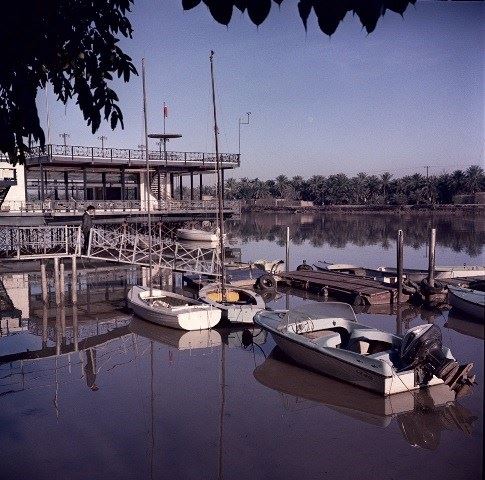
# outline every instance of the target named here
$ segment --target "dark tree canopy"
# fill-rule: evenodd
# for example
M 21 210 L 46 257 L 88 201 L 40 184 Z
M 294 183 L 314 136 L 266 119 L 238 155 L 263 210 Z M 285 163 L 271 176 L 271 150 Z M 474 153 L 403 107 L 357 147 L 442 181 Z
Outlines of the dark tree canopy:
M 45 145 L 44 133 L 40 125 L 36 104 L 38 88 L 44 88 L 49 81 L 58 99 L 64 103 L 74 97 L 84 117 L 94 133 L 100 125 L 102 116 L 115 128 L 119 121 L 123 126 L 123 117 L 118 103 L 118 95 L 108 86 L 114 74 L 128 81 L 132 73 L 137 74 L 130 57 L 118 47 L 119 36 L 132 37 L 132 27 L 126 15 L 133 0 L 19 0 L 2 4 L 2 26 L 0 30 L 0 151 L 7 153 L 12 163 L 23 161 L 31 141 Z
M 297 5 L 299 14 L 306 30 L 309 16 L 313 11 L 317 18 L 320 29 L 327 35 L 332 35 L 349 11 L 357 16 L 368 33 L 374 30 L 380 17 L 388 10 L 398 13 L 402 15 L 410 4 L 415 4 L 417 0 L 299 0 Z M 243 12 L 247 11 L 249 18 L 255 25 L 259 25 L 265 21 L 271 9 L 271 0 L 182 0 L 183 8 L 187 10 L 195 7 L 202 2 L 207 5 L 213 18 L 221 24 L 228 25 L 231 19 L 234 7 Z M 279 6 L 284 0 L 272 0 Z

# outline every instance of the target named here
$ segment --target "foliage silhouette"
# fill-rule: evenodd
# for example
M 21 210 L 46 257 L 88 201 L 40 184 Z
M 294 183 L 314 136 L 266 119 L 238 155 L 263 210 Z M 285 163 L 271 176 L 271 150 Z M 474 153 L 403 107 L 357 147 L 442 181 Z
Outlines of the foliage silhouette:
M 17 2 L 5 2 L 2 6 L 2 27 L 0 31 L 0 54 L 3 62 L 0 71 L 0 151 L 7 153 L 12 163 L 23 162 L 31 141 L 38 142 L 43 146 L 45 142 L 44 132 L 40 125 L 36 103 L 38 88 L 45 88 L 49 81 L 58 100 L 65 104 L 69 99 L 74 98 L 93 134 L 99 128 L 102 114 L 114 130 L 118 123 L 123 124 L 123 116 L 118 103 L 118 96 L 109 85 L 115 74 L 126 82 L 137 72 L 130 58 L 118 47 L 119 37 L 132 37 L 132 27 L 126 15 L 133 0 L 107 0 L 96 2 L 89 0 L 21 0 Z
M 485 191 L 485 174 L 481 167 L 475 165 L 469 167 L 465 172 L 457 170 L 450 174 L 445 173 L 427 178 L 419 173 L 392 180 L 392 175 L 388 172 L 378 176 L 361 173 L 354 177 L 348 177 L 342 173 L 326 177 L 319 175 L 315 175 L 305 181 L 301 176 L 296 176 L 289 180 L 285 175 L 280 175 L 274 180 L 263 181 L 257 178 L 251 180 L 245 177 L 239 180 L 229 179 L 226 183 L 225 191 L 227 199 L 238 199 L 249 200 L 265 198 L 280 198 L 312 201 L 317 205 L 357 205 L 448 204 L 453 201 L 453 196 L 459 194 L 471 194 L 481 191 Z

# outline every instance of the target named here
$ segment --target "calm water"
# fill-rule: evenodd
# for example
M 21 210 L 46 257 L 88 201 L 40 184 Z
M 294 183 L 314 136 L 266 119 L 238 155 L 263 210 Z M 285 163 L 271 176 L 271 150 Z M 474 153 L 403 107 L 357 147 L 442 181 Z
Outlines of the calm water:
M 428 312 L 410 307 L 405 312 L 406 327 L 431 320 L 442 327 L 444 342 L 461 362 L 474 361 L 478 384 L 470 395 L 454 402 L 445 389 L 384 399 L 286 363 L 275 350 L 273 340 L 254 328 L 254 345 L 245 346 L 242 329 L 216 329 L 210 332 L 182 332 L 156 327 L 134 318 L 124 307 L 125 291 L 141 277 L 138 269 L 111 267 L 81 271 L 78 307 L 56 308 L 53 299 L 47 308 L 41 302 L 39 273 L 3 273 L 0 278 L 1 319 L 0 356 L 0 478 L 13 479 L 162 479 L 237 479 L 402 478 L 470 479 L 481 477 L 483 437 L 483 326 L 444 312 Z M 437 264 L 483 264 L 484 226 L 477 219 L 373 216 L 316 217 L 300 216 L 249 215 L 231 226 L 231 242 L 241 247 L 243 260 L 284 258 L 284 227 L 289 224 L 292 232 L 291 263 L 294 267 L 304 259 L 311 263 L 318 260 L 364 264 L 368 266 L 393 265 L 395 257 L 395 235 L 397 228 L 404 228 L 406 267 L 426 266 L 426 232 L 431 223 L 438 228 Z M 359 313 L 359 321 L 391 331 L 396 329 L 396 315 Z M 292 308 L 313 300 L 306 293 L 288 296 Z M 269 305 L 283 307 L 288 299 L 281 293 Z

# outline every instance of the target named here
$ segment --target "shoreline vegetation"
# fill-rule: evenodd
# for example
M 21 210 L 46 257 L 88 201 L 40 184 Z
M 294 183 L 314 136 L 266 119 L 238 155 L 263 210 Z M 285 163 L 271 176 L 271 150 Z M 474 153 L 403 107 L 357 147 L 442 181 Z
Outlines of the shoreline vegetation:
M 432 175 L 418 173 L 395 178 L 388 172 L 378 175 L 369 174 L 362 172 L 354 176 L 348 176 L 342 173 L 327 176 L 314 175 L 306 179 L 298 175 L 291 178 L 281 175 L 269 180 L 242 178 L 238 179 L 230 178 L 225 183 L 225 199 L 242 201 L 245 209 L 255 211 L 272 211 L 367 212 L 439 210 L 450 212 L 474 211 L 482 212 L 485 201 L 485 173 L 481 166 L 473 165 L 464 170 L 456 170 L 452 172 Z
M 417 214 L 421 213 L 426 214 L 432 213 L 457 214 L 467 213 L 472 214 L 485 214 L 485 204 L 442 204 L 420 205 L 315 205 L 311 206 L 291 205 L 257 205 L 251 202 L 243 202 L 241 209 L 242 213 L 259 212 L 284 213 L 300 213 L 304 214 L 317 213 L 330 213 L 337 214 L 341 213 L 366 214 L 370 213 L 375 214 L 387 214 L 391 213 L 404 214 L 408 213 Z

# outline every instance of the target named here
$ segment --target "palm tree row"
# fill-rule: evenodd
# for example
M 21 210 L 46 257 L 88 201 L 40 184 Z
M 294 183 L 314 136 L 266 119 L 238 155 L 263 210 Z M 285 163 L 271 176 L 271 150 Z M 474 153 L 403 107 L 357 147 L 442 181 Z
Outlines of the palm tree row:
M 390 173 L 386 172 L 379 176 L 360 173 L 352 178 L 342 173 L 328 176 L 315 175 L 306 180 L 300 176 L 289 178 L 284 175 L 280 175 L 274 179 L 265 181 L 258 178 L 252 179 L 244 178 L 238 179 L 230 178 L 225 185 L 225 195 L 227 199 L 240 199 L 244 200 L 268 198 L 278 198 L 313 201 L 315 205 L 380 205 L 427 204 L 431 203 L 448 204 L 453 202 L 453 196 L 460 194 L 471 194 L 481 191 L 485 191 L 485 175 L 483 169 L 478 166 L 471 166 L 465 171 L 459 170 L 434 176 L 427 177 L 418 173 L 411 175 L 393 179 Z

